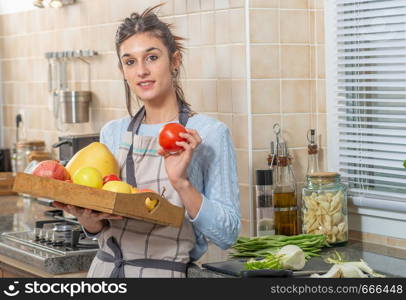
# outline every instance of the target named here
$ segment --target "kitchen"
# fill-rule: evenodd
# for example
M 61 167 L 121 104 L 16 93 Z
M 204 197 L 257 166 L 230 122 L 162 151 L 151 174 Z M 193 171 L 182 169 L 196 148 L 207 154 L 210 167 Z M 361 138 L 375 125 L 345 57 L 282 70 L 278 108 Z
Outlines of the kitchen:
M 357 168 L 370 171 L 367 162 L 353 163 L 351 171 L 339 164 L 342 156 L 354 157 L 348 139 L 342 146 L 337 143 L 342 137 L 334 118 L 339 118 L 334 103 L 336 83 L 333 78 L 334 62 L 343 57 L 336 54 L 334 35 L 334 5 L 324 0 L 215 0 L 173 0 L 166 3 L 159 11 L 159 16 L 166 22 L 174 24 L 174 32 L 187 39 L 181 82 L 187 99 L 195 111 L 203 113 L 224 122 L 230 130 L 236 154 L 240 195 L 241 236 L 253 237 L 257 234 L 256 185 L 256 169 L 267 169 L 271 141 L 276 142 L 275 124 L 280 124 L 281 134 L 293 159 L 290 161 L 296 184 L 297 202 L 301 204 L 302 188 L 305 184 L 308 161 L 308 129 L 315 129 L 314 143 L 318 145 L 317 159 L 319 170 L 348 173 L 353 190 L 369 186 L 370 181 L 351 183 L 355 179 L 367 180 L 372 173 L 353 171 Z M 99 133 L 104 123 L 127 115 L 122 77 L 117 65 L 114 37 L 120 21 L 134 11 L 141 11 L 162 1 L 98 0 L 81 0 L 58 8 L 33 6 L 33 1 L 17 1 L 1 0 L 0 16 L 1 104 L 2 108 L 1 149 L 10 149 L 10 156 L 17 140 L 39 140 L 45 142 L 44 152 L 49 152 L 52 158 L 66 160 L 60 157 L 65 147 L 52 148 L 67 136 Z M 376 186 L 393 186 L 398 194 L 384 202 L 373 197 L 366 199 L 360 196 L 348 200 L 348 233 L 350 242 L 340 249 L 356 260 L 363 258 L 377 271 L 397 277 L 405 277 L 404 269 L 406 255 L 405 208 L 399 198 L 406 173 L 401 165 L 393 167 L 401 154 L 406 155 L 399 131 L 388 144 L 379 143 L 375 153 L 395 156 L 390 165 L 379 168 Z M 1 232 L 20 232 L 33 229 L 35 221 L 46 219 L 42 212 L 51 209 L 28 197 L 2 196 L 5 209 L 1 214 Z M 2 252 L 0 258 L 3 277 L 42 276 L 84 277 L 87 273 L 79 263 L 73 271 L 63 273 L 64 263 L 56 264 L 58 270 L 43 259 L 35 268 L 17 257 L 8 257 Z M 81 109 L 89 110 L 81 122 L 73 123 L 65 118 L 73 115 L 56 104 L 52 91 L 61 89 L 76 91 L 91 91 L 91 101 Z M 209 243 L 209 251 L 199 260 L 198 264 L 229 260 L 229 253 Z M 401 119 L 387 107 L 404 110 L 404 98 L 394 96 L 391 105 L 380 105 L 385 113 Z M 223 276 L 197 267 L 193 271 L 197 277 Z M 89 259 L 96 251 L 84 252 L 81 263 L 89 265 Z M 388 173 L 397 178 L 391 183 L 379 178 Z M 404 72 L 405 62 L 399 61 L 397 74 Z M 396 154 L 381 148 L 394 144 Z M 353 118 L 358 123 L 367 122 L 359 116 L 363 111 Z M 66 67 L 66 73 L 57 73 L 61 68 L 57 61 Z M 393 123 L 398 130 L 403 128 L 401 123 Z M 377 126 L 380 131 L 389 126 Z M 346 9 L 338 7 L 338 14 Z M 366 149 L 364 145 L 354 150 Z M 53 80 L 49 79 L 50 68 Z

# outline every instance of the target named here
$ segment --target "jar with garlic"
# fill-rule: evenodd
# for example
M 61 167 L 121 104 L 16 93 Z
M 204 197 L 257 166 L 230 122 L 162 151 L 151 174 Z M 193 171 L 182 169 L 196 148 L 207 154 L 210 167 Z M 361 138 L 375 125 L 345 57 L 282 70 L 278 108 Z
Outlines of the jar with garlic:
M 348 241 L 348 225 L 347 202 L 347 187 L 341 182 L 339 173 L 327 172 L 320 172 L 307 175 L 307 181 L 302 191 L 302 229 L 303 233 L 312 234 L 325 234 L 330 244 L 340 244 Z

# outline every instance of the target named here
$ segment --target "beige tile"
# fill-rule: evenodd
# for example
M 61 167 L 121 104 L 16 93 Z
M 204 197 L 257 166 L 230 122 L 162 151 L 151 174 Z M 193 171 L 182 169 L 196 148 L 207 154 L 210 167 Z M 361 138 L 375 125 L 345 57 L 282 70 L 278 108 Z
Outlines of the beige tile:
M 174 27 L 173 33 L 176 35 L 186 39 L 189 37 L 188 28 L 188 20 L 187 16 L 181 16 L 177 17 L 174 17 L 173 20 L 173 25 L 174 23 L 173 29 Z M 186 41 L 186 44 L 188 44 L 188 41 Z
M 247 124 L 248 120 L 246 115 L 233 115 L 233 121 L 232 119 L 233 125 L 232 130 L 233 134 L 232 139 L 233 137 L 233 142 L 235 147 L 241 149 L 247 149 L 248 147 L 248 131 Z
M 301 149 L 290 149 L 289 151 L 292 156 L 293 156 L 292 167 L 295 177 L 296 181 L 304 182 L 306 178 L 305 179 L 307 169 L 308 159 L 308 155 L 307 150 L 308 149 L 305 148 Z
M 214 47 L 202 47 L 200 52 L 202 56 L 201 61 L 201 77 L 206 78 L 216 78 L 216 48 Z
M 288 147 L 293 148 L 302 147 L 306 147 L 308 143 L 306 138 L 307 132 L 310 127 L 310 116 L 307 114 L 295 114 L 291 115 L 282 115 L 282 133 L 287 143 Z
M 215 0 L 215 9 L 226 9 L 230 7 L 230 5 L 229 0 Z
M 308 7 L 308 0 L 283 0 L 281 1 L 280 2 L 280 8 L 297 9 L 307 9 Z
M 187 72 L 187 76 L 190 78 L 202 78 L 202 68 L 203 64 L 202 49 L 200 48 L 191 48 L 187 51 L 189 52 L 188 63 Z
M 252 204 L 251 202 L 250 204 L 249 193 L 249 186 L 240 184 L 239 186 L 240 194 L 240 214 L 241 218 L 245 219 L 249 219 L 250 217 L 250 207 Z
M 201 44 L 201 33 L 202 29 L 201 25 L 201 14 L 191 14 L 193 15 L 188 15 L 188 21 L 189 41 L 189 45 L 192 46 L 196 46 Z
M 251 0 L 250 3 L 250 7 L 257 8 L 279 8 L 279 0 Z
M 281 48 L 281 59 L 282 69 L 281 67 L 282 78 L 309 78 L 310 74 L 310 46 L 292 46 L 282 45 Z
M 232 86 L 231 81 L 232 80 L 226 79 L 218 79 L 217 82 L 217 96 L 218 112 L 225 113 L 231 113 L 233 110 Z
M 93 59 L 92 72 L 92 77 L 96 80 L 122 80 L 122 75 L 118 68 L 116 67 L 118 63 L 118 59 L 115 53 L 110 54 L 106 54 L 100 55 Z
M 201 15 L 201 44 L 206 45 L 211 45 L 215 43 L 215 17 L 214 13 L 206 13 Z
M 241 219 L 241 223 L 240 234 L 239 236 L 248 237 L 250 237 L 250 220 L 245 219 Z
M 160 8 L 159 15 L 160 16 L 164 17 L 165 16 L 172 16 L 174 13 L 174 1 L 166 1 L 164 5 Z
M 252 122 L 252 135 L 253 149 L 269 149 L 270 141 L 274 139 L 275 136 L 273 132 L 272 128 L 275 123 L 281 123 L 281 117 L 278 113 L 273 115 L 253 115 Z
M 317 129 L 319 137 L 320 144 L 322 147 L 326 147 L 327 143 L 327 124 L 326 122 L 327 114 L 317 114 Z
M 174 3 L 174 14 L 183 14 L 187 13 L 187 0 L 175 0 Z
M 115 2 L 112 6 L 109 0 L 99 0 L 97 1 L 92 1 L 88 2 L 88 8 L 91 13 L 88 16 L 88 24 L 90 25 L 103 24 L 107 23 L 112 22 L 112 18 L 116 17 L 116 11 L 121 8 L 122 10 L 124 9 L 122 1 L 119 1 L 122 3 L 118 3 L 117 0 Z M 63 24 L 61 18 L 61 24 Z M 58 10 L 61 11 L 63 10 Z
M 253 182 L 254 186 L 255 184 L 255 174 L 256 170 L 263 169 L 268 169 L 268 160 L 269 150 L 267 149 L 268 150 L 255 150 L 252 152 L 253 160 L 253 173 L 252 175 L 254 179 Z M 269 149 L 269 146 L 270 140 L 268 143 L 268 147 Z
M 246 84 L 246 80 L 233 80 L 231 81 L 232 91 L 232 99 L 233 113 L 237 113 L 246 114 L 248 110 L 247 103 Z
M 84 14 L 85 12 L 89 13 L 87 9 L 88 5 L 86 2 L 79 2 L 74 5 L 70 5 L 63 8 L 62 19 L 62 24 L 63 28 L 68 28 L 72 27 L 85 26 L 87 25 L 88 16 L 90 16 L 88 14 Z
M 251 80 L 252 113 L 259 114 L 280 113 L 280 80 Z
M 324 7 L 324 1 L 326 0 L 310 0 L 309 3 L 309 8 L 312 9 L 323 9 Z
M 230 31 L 229 16 L 229 12 L 227 11 L 220 11 L 215 13 L 215 36 L 216 44 L 223 44 L 230 43 Z
M 325 79 L 326 78 L 325 71 L 325 50 L 324 45 L 320 45 L 322 46 L 317 46 L 315 47 L 317 51 L 316 53 L 317 57 L 317 78 L 321 79 Z
M 215 0 L 204 0 L 206 1 L 201 1 L 201 11 L 205 11 L 214 10 L 214 6 Z
M 317 101 L 317 112 L 320 113 L 326 113 L 326 106 L 327 102 L 326 93 L 326 81 L 324 80 L 317 80 L 316 83 L 317 91 L 316 89 Z
M 187 11 L 188 13 L 192 13 L 199 12 L 201 8 L 201 1 L 199 0 L 187 0 Z
M 190 104 L 191 104 L 194 110 L 198 112 L 201 111 L 202 106 L 201 104 L 203 100 L 202 99 L 202 91 L 201 80 L 188 80 L 186 84 L 186 89 L 184 90 L 186 98 Z
M 238 174 L 239 183 L 248 184 L 249 181 L 248 178 L 249 171 L 248 166 L 248 152 L 249 151 L 236 149 L 236 150 L 237 170 Z
M 316 42 L 319 44 L 321 44 L 325 42 L 325 34 L 324 30 L 325 26 L 324 21 L 324 11 L 316 11 L 315 14 L 315 22 Z
M 201 82 L 202 94 L 202 112 L 217 112 L 218 103 L 217 102 L 217 89 L 216 80 L 205 80 Z
M 242 9 L 245 5 L 245 1 L 243 0 L 229 0 L 229 4 L 230 8 L 238 8 L 242 7 Z
M 241 45 L 234 45 L 232 46 L 231 47 L 231 74 L 232 78 L 245 78 L 246 76 L 246 59 L 245 46 Z
M 237 9 L 233 10 L 230 10 L 229 15 L 229 22 L 230 38 L 230 42 L 235 43 L 241 43 L 245 41 L 245 22 L 244 13 L 243 9 Z
M 255 45 L 251 45 L 251 74 L 252 78 L 276 78 L 280 77 L 279 55 L 279 51 L 278 46 L 271 46 Z
M 250 38 L 252 43 L 279 43 L 279 12 L 276 10 L 250 10 Z M 264 24 L 268 24 L 265 27 Z
M 112 25 L 103 25 L 95 27 L 90 27 L 88 30 L 88 49 L 97 49 L 98 52 L 111 51 L 115 51 L 115 36 L 117 29 L 117 25 Z M 84 31 L 81 29 L 81 33 Z
M 231 76 L 231 46 L 217 46 L 216 49 L 216 63 L 217 77 L 220 78 L 230 78 Z
M 281 43 L 309 43 L 310 39 L 310 33 L 308 12 L 305 10 L 296 10 L 298 11 L 290 10 L 285 11 L 281 10 L 280 13 L 280 22 L 281 26 L 280 31 L 280 37 Z
M 311 102 L 314 86 L 310 80 L 282 80 L 282 91 L 281 95 L 282 113 L 307 113 L 312 112 Z

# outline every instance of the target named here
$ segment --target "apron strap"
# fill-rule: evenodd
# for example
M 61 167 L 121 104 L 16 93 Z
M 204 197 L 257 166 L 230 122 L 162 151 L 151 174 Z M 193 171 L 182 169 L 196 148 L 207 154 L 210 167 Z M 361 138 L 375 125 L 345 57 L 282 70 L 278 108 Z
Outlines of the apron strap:
M 186 274 L 187 272 L 188 264 L 172 261 L 156 259 L 145 259 L 123 260 L 122 252 L 120 247 L 118 244 L 116 239 L 112 236 L 107 240 L 107 244 L 113 252 L 114 256 L 113 256 L 106 252 L 99 249 L 96 256 L 102 261 L 107 262 L 114 263 L 114 268 L 110 274 L 110 278 L 125 278 L 124 267 L 125 265 L 129 265 L 146 268 L 162 269 L 167 270 L 181 272 Z
M 132 142 L 127 155 L 126 160 L 126 173 L 127 183 L 137 188 L 137 184 L 135 176 L 135 168 L 133 158 L 132 156 L 134 144 L 132 138 Z M 145 116 L 145 106 L 142 106 L 133 118 L 128 126 L 127 131 L 131 131 L 133 136 L 138 134 L 142 121 Z M 190 108 L 185 104 L 179 101 L 178 100 L 179 108 L 179 123 L 186 127 L 188 121 L 190 112 Z

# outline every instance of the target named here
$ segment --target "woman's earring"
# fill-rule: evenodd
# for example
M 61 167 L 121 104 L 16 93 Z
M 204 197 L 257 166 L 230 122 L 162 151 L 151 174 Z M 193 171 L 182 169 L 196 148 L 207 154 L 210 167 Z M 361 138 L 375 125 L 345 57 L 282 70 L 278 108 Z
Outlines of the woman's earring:
M 178 75 L 178 70 L 176 67 L 174 70 L 173 68 L 172 75 L 175 79 Z

